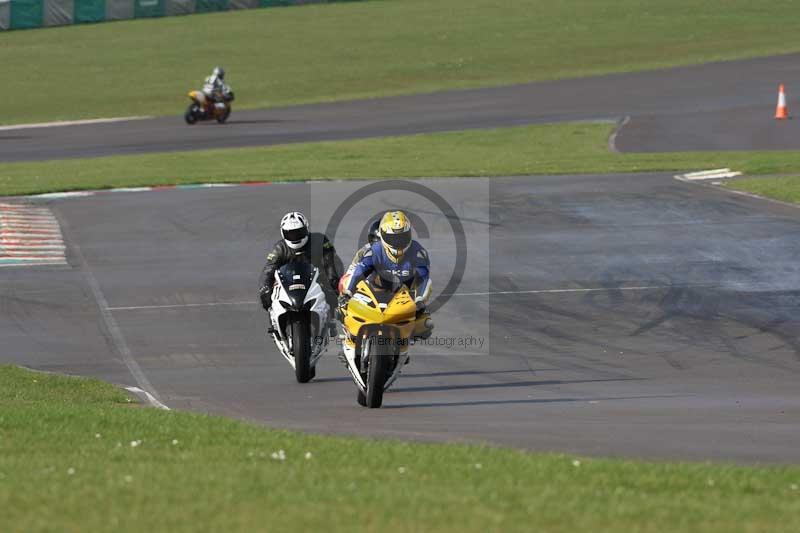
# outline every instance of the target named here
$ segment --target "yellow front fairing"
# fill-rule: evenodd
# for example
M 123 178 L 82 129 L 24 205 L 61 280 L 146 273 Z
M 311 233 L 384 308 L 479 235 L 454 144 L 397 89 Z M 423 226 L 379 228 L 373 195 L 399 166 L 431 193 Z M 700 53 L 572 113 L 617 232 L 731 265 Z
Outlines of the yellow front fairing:
M 344 325 L 350 341 L 359 336 L 363 327 L 373 325 L 385 325 L 394 327 L 404 341 L 412 336 L 415 326 L 416 306 L 407 288 L 403 286 L 393 294 L 384 292 L 365 281 L 360 281 L 357 286 L 355 293 L 349 302 L 344 317 Z

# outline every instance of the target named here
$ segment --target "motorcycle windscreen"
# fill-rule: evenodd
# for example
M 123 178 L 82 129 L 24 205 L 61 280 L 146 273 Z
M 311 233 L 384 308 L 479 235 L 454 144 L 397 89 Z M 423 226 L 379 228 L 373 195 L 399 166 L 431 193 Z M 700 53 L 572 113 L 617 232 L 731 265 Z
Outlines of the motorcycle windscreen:
M 291 263 L 285 265 L 279 269 L 279 277 L 282 285 L 289 296 L 295 309 L 299 310 L 303 308 L 306 295 L 313 282 L 316 271 L 315 267 L 309 263 L 303 262 Z

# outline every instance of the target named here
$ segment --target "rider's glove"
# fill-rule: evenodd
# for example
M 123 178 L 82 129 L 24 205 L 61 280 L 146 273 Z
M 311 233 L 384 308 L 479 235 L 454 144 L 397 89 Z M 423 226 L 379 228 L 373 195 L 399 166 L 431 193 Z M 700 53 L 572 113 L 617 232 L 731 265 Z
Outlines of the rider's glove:
M 420 300 L 416 301 L 415 300 L 416 311 L 418 315 L 426 312 L 426 305 L 424 301 Z
M 350 295 L 346 293 L 342 293 L 338 298 L 338 304 L 339 308 L 346 308 L 350 299 Z
M 266 311 L 269 311 L 271 304 L 271 290 L 265 288 L 260 291 L 260 294 L 259 294 L 262 306 Z

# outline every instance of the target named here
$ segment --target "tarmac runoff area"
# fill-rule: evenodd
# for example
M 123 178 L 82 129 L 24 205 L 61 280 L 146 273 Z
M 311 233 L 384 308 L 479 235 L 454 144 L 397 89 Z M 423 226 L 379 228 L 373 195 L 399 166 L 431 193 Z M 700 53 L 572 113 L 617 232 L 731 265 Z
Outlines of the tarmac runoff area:
M 69 265 L 2 269 L 0 273 L 0 335 L 3 339 L 2 361 L 47 370 L 94 376 L 139 389 L 167 407 L 217 413 L 290 429 L 424 440 L 487 442 L 536 450 L 611 456 L 752 462 L 797 462 L 800 458 L 800 395 L 796 386 L 800 372 L 800 265 L 800 210 L 674 179 L 668 173 L 612 176 L 567 176 L 415 181 L 439 193 L 453 209 L 468 236 L 463 278 L 435 316 L 435 338 L 412 347 L 412 360 L 380 410 L 365 410 L 355 403 L 355 389 L 332 348 L 321 361 L 315 381 L 301 386 L 265 334 L 265 314 L 256 303 L 256 286 L 266 247 L 277 238 L 273 214 L 296 208 L 309 214 L 314 229 L 323 230 L 344 198 L 369 182 L 307 183 L 123 193 L 61 199 L 3 201 L 47 206 L 59 221 Z M 335 243 L 345 261 L 353 254 L 367 218 L 382 210 L 405 207 L 421 219 L 421 242 L 430 250 L 438 295 L 458 265 L 451 223 L 428 198 L 407 192 L 380 191 L 355 205 L 336 230 Z

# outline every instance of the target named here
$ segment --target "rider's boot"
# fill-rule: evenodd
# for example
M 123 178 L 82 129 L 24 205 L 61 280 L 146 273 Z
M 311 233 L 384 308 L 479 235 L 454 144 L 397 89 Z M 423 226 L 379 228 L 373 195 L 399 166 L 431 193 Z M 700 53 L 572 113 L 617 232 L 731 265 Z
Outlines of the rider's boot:
M 434 325 L 430 313 L 426 311 L 422 311 L 417 314 L 414 335 L 414 339 L 427 340 L 432 334 Z

